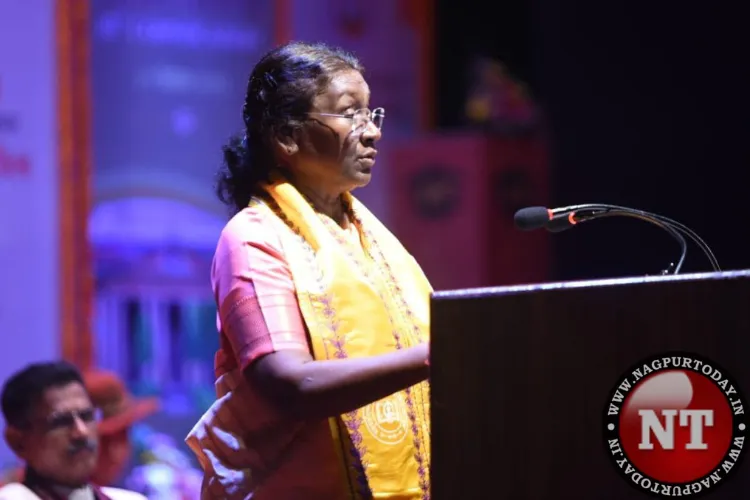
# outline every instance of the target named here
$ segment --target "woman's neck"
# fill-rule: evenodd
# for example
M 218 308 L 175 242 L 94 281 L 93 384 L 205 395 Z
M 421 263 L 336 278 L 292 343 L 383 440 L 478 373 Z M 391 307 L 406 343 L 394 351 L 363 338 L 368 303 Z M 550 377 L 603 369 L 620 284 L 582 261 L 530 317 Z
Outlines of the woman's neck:
M 303 184 L 298 184 L 297 188 L 311 203 L 315 210 L 329 217 L 342 227 L 346 227 L 348 220 L 344 204 L 341 197 L 341 193 L 336 194 L 332 193 L 325 193 L 324 191 L 307 186 Z

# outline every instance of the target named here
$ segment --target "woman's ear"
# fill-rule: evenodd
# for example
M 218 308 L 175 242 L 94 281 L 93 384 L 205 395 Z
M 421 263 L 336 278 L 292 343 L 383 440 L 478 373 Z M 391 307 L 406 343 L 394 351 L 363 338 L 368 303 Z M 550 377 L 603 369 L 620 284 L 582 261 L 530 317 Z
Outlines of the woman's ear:
M 299 144 L 297 138 L 297 130 L 289 126 L 288 126 L 276 133 L 275 144 L 277 150 L 283 157 L 288 158 L 296 154 L 299 150 Z

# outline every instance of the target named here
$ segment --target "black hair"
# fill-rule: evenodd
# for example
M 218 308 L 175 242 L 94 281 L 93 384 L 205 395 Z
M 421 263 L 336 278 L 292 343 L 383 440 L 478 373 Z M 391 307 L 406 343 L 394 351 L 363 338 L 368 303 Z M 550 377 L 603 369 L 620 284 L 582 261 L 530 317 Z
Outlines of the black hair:
M 11 376 L 4 384 L 0 398 L 2 410 L 7 425 L 19 428 L 26 426 L 33 406 L 41 400 L 45 391 L 51 388 L 61 387 L 77 382 L 84 386 L 82 375 L 76 367 L 67 362 L 61 361 L 30 364 L 25 368 Z
M 349 70 L 364 71 L 363 67 L 354 55 L 344 50 L 318 43 L 292 42 L 276 48 L 264 55 L 254 68 L 249 78 L 242 115 L 245 126 L 244 132 L 232 138 L 223 148 L 224 163 L 219 171 L 216 191 L 219 199 L 237 211 L 244 209 L 256 192 L 259 182 L 267 180 L 270 172 L 276 165 L 274 141 L 278 137 L 291 135 L 294 128 L 299 127 L 310 110 L 314 97 L 325 90 L 336 73 Z

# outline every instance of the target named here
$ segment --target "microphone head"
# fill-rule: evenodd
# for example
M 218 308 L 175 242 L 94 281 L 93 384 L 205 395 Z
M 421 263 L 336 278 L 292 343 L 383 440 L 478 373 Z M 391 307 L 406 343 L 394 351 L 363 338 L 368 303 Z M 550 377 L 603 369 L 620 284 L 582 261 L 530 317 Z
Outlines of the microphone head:
M 529 207 L 518 210 L 514 216 L 514 222 L 517 228 L 524 231 L 529 231 L 545 227 L 550 222 L 551 216 L 550 210 L 545 207 L 536 206 L 534 207 Z

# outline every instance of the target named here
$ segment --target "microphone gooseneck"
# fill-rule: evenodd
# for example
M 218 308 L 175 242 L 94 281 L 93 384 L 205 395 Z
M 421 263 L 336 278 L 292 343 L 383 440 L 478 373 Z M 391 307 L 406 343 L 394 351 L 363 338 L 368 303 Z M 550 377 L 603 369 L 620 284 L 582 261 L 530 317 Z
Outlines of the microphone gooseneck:
M 721 271 L 715 256 L 704 240 L 692 230 L 683 224 L 663 216 L 640 210 L 615 205 L 601 204 L 583 204 L 551 209 L 544 207 L 528 207 L 517 211 L 514 217 L 514 222 L 519 229 L 526 231 L 544 228 L 551 232 L 559 232 L 570 228 L 579 223 L 602 218 L 617 216 L 634 218 L 648 222 L 666 231 L 679 243 L 681 251 L 680 258 L 675 266 L 673 262 L 662 274 L 678 274 L 681 269 L 687 254 L 687 244 L 683 235 L 692 240 L 704 252 L 714 271 Z

